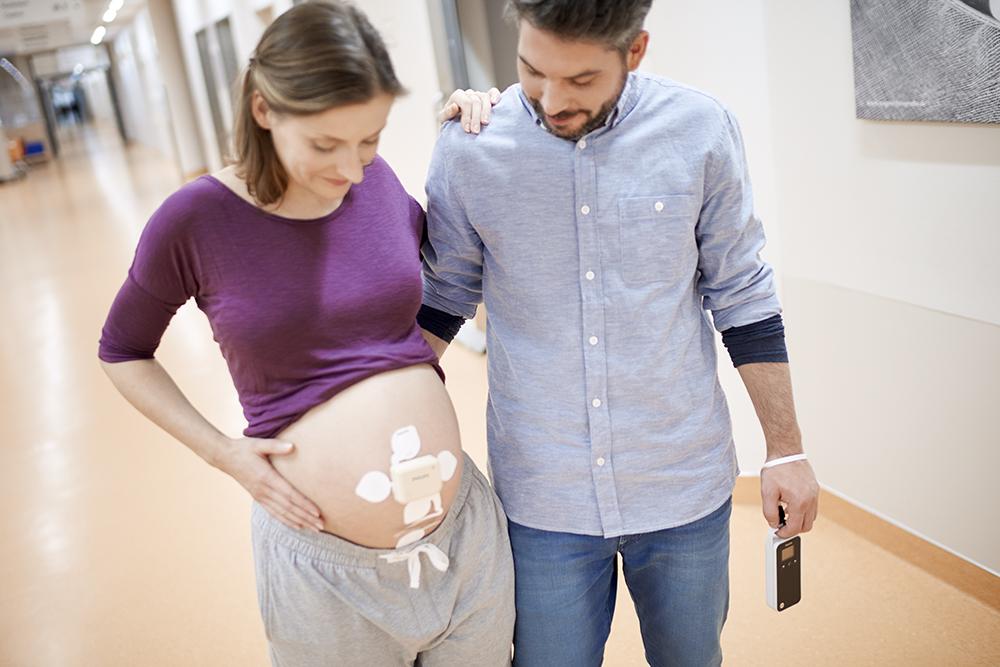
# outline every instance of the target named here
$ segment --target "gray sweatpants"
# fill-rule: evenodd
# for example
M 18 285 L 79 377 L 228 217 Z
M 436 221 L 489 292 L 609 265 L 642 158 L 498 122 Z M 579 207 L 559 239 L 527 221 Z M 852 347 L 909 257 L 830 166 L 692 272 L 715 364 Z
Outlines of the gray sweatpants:
M 474 665 L 488 667 L 509 665 L 514 621 L 513 565 L 504 512 L 490 484 L 466 455 L 459 491 L 446 517 L 432 534 L 402 549 L 367 549 L 331 535 L 288 528 L 255 502 L 252 511 L 252 534 L 259 603 L 274 667 L 355 666 L 372 667 L 406 665 L 454 667 Z

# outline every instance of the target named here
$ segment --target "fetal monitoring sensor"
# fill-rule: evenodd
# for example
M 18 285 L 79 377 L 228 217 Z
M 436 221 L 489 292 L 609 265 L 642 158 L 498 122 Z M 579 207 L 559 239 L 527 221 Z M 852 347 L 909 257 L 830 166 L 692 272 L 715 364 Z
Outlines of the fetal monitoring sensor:
M 390 468 L 390 477 L 392 484 L 393 495 L 396 501 L 403 504 L 420 499 L 429 497 L 439 493 L 443 486 L 439 465 L 437 457 L 430 455 L 425 455 L 411 460 L 394 464 Z

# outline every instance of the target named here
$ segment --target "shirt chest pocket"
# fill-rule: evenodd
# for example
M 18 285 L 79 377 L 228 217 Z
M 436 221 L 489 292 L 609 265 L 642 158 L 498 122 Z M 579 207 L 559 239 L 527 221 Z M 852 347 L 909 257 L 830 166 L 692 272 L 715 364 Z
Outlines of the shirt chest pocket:
M 699 199 L 692 195 L 676 194 L 670 195 L 625 198 L 619 199 L 619 229 L 624 283 L 631 285 L 642 285 L 661 282 L 675 282 L 693 274 L 697 266 L 697 249 L 694 232 L 699 210 Z

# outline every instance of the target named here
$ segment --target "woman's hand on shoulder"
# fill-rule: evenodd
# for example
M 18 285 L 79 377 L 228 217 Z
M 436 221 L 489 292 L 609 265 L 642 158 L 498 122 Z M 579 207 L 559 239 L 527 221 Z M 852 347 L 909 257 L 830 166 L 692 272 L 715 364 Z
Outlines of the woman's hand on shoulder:
M 495 87 L 486 92 L 475 91 L 471 89 L 463 90 L 459 89 L 454 91 L 438 115 L 438 119 L 440 123 L 459 117 L 459 121 L 466 132 L 478 134 L 483 126 L 490 122 L 492 107 L 498 103 L 501 98 L 501 92 Z
M 292 443 L 271 439 L 249 438 L 232 439 L 215 463 L 218 468 L 235 479 L 263 506 L 276 518 L 286 525 L 296 529 L 323 530 L 323 524 L 319 509 L 307 498 L 292 486 L 272 465 L 269 457 L 288 455 L 295 451 Z

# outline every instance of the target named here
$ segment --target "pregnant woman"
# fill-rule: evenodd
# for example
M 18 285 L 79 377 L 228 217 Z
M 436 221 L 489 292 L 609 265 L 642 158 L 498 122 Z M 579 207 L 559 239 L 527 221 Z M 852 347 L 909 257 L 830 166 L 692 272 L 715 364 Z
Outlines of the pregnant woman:
M 348 4 L 309 2 L 287 11 L 264 32 L 245 75 L 235 130 L 235 164 L 183 186 L 154 213 L 142 234 L 131 269 L 110 310 L 98 353 L 115 387 L 140 411 L 210 463 L 236 479 L 253 496 L 252 531 L 260 607 L 274 665 L 509 665 L 513 617 L 513 569 L 503 510 L 488 483 L 461 449 L 456 418 L 434 355 L 415 321 L 422 297 L 420 250 L 425 214 L 375 152 L 394 98 L 403 92 L 381 39 L 362 13 Z M 230 439 L 213 427 L 186 399 L 153 355 L 175 311 L 192 297 L 206 314 L 225 358 L 249 424 L 242 438 Z

